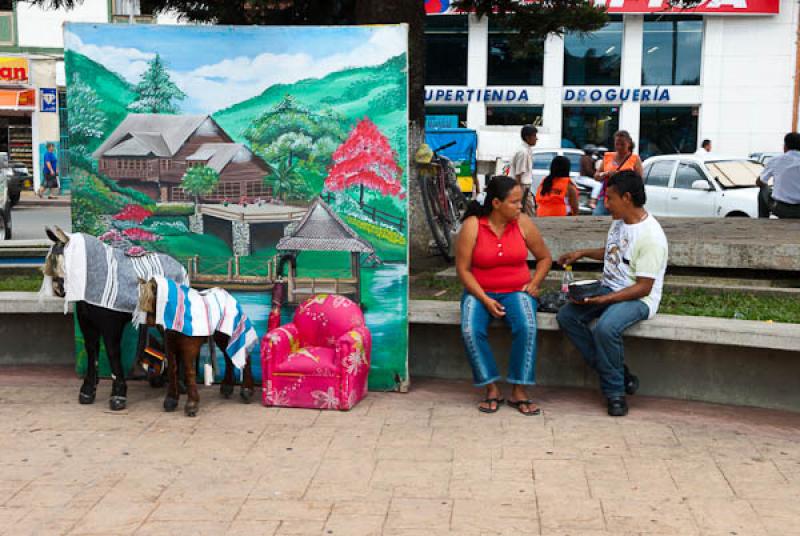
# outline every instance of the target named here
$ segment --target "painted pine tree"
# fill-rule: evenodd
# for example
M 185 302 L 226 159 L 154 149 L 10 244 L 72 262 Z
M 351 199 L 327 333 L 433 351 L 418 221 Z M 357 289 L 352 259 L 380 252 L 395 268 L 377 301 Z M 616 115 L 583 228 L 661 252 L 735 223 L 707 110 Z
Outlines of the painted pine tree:
M 186 95 L 172 81 L 160 56 L 158 54 L 149 62 L 147 70 L 142 74 L 138 83 L 134 89 L 136 96 L 135 100 L 128 106 L 128 110 L 138 113 L 169 114 L 176 114 L 180 111 L 177 102 L 185 99 Z
M 101 101 L 94 89 L 81 79 L 78 73 L 74 73 L 69 87 L 68 100 L 68 128 L 71 145 L 69 149 L 70 161 L 75 164 L 91 167 L 91 152 L 104 134 L 104 129 L 107 119 L 101 108 Z
M 360 188 L 359 197 L 359 206 L 364 207 L 364 188 L 380 191 L 383 195 L 399 196 L 402 189 L 401 179 L 402 171 L 396 161 L 396 154 L 391 147 L 387 138 L 370 119 L 366 118 L 359 122 L 344 142 L 337 148 L 332 157 L 333 163 L 325 183 L 326 188 L 331 191 L 338 191 L 357 186 Z

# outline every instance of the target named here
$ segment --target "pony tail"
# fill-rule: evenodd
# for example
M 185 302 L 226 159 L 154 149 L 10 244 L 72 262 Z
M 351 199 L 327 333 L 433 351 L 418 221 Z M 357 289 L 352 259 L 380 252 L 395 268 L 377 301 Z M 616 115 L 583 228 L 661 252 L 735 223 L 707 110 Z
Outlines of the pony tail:
M 554 178 L 553 174 L 548 174 L 543 180 L 541 186 L 541 195 L 543 196 L 547 195 L 551 192 Z
M 487 195 L 484 200 L 484 204 L 479 203 L 478 201 L 474 201 L 470 202 L 465 211 L 461 221 L 463 222 L 468 218 L 474 216 L 481 218 L 487 216 L 491 211 L 491 200 L 489 200 L 489 196 Z M 487 204 L 489 208 L 487 209 Z

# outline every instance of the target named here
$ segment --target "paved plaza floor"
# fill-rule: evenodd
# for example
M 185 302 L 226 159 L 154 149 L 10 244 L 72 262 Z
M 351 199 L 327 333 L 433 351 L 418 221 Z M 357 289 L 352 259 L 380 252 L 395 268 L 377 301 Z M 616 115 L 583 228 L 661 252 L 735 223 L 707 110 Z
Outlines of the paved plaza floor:
M 161 411 L 163 392 L 138 381 L 129 385 L 129 409 L 118 414 L 108 411 L 109 382 L 102 381 L 95 406 L 77 404 L 78 381 L 68 369 L 0 369 L 0 534 L 265 535 L 519 535 L 586 536 L 647 534 L 800 535 L 800 414 L 633 396 L 628 418 L 607 418 L 599 396 L 589 391 L 550 388 L 533 390 L 544 409 L 542 416 L 524 417 L 506 406 L 492 416 L 475 411 L 476 394 L 468 384 L 417 379 L 408 394 L 372 393 L 350 413 L 266 408 L 220 399 L 217 388 L 201 389 L 201 414 L 196 418 Z

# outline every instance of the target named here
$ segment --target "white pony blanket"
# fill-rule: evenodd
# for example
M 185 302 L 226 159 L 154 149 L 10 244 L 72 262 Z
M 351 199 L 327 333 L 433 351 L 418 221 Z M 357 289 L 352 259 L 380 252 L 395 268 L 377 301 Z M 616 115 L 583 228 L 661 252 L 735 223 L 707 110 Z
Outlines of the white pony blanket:
M 180 332 L 188 336 L 210 336 L 219 331 L 230 337 L 226 351 L 235 366 L 240 369 L 244 367 L 249 350 L 258 342 L 258 337 L 249 319 L 236 299 L 223 289 L 215 288 L 200 292 L 162 277 L 155 277 L 157 290 L 155 322 L 166 329 Z M 137 312 L 135 319 L 142 319 Z
M 133 313 L 137 307 L 138 297 L 138 278 L 148 280 L 153 277 L 161 276 L 177 280 L 180 284 L 189 285 L 189 279 L 186 271 L 178 261 L 167 255 L 154 253 L 150 253 L 137 257 L 127 256 L 123 250 L 113 248 L 103 243 L 95 237 L 81 233 L 69 234 L 69 241 L 64 249 L 65 273 L 64 283 L 65 289 L 65 309 L 69 302 L 85 301 L 97 306 L 122 312 Z

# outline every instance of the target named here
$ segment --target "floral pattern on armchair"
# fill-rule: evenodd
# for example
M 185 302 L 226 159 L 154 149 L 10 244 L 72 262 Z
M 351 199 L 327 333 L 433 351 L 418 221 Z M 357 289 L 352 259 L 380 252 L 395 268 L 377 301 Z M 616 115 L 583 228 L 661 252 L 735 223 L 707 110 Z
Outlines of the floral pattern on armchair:
M 343 296 L 320 294 L 305 301 L 295 312 L 293 321 L 267 333 L 262 340 L 261 351 L 263 378 L 263 401 L 265 406 L 350 410 L 366 395 L 371 353 L 371 335 L 366 325 L 362 311 L 356 303 Z

